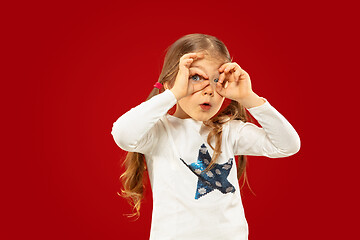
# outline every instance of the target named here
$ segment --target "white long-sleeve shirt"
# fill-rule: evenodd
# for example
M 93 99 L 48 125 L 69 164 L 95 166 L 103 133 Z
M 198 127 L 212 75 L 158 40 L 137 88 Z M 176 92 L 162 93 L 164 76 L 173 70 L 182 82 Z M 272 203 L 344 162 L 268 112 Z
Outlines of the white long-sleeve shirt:
M 245 216 L 241 198 L 234 155 L 247 155 L 266 156 L 272 158 L 286 157 L 294 154 L 300 150 L 300 139 L 296 131 L 286 119 L 264 98 L 265 103 L 259 106 L 247 109 L 263 128 L 249 122 L 244 123 L 240 120 L 232 120 L 223 125 L 221 152 L 214 168 L 207 172 L 200 173 L 210 162 L 213 151 L 206 141 L 209 130 L 202 122 L 190 118 L 182 119 L 173 116 L 166 113 L 178 102 L 170 89 L 163 92 L 144 102 L 125 113 L 114 122 L 111 133 L 117 145 L 125 151 L 144 153 L 146 161 L 153 195 L 153 207 L 150 240 L 203 240 L 244 240 L 248 239 L 248 226 Z M 215 147 L 215 141 L 210 143 Z

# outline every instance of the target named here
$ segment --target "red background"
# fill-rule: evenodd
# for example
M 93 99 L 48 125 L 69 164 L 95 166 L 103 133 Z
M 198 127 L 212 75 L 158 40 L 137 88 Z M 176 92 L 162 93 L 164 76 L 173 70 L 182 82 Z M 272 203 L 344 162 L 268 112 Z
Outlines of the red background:
M 243 202 L 250 232 L 249 239 L 353 239 L 358 221 L 358 165 L 357 88 L 353 83 L 360 78 L 355 70 L 358 64 L 359 22 L 355 6 L 345 1 L 336 4 L 325 1 L 255 1 L 193 1 L 155 2 L 149 1 L 125 3 L 120 1 L 76 2 L 39 2 L 15 3 L 3 6 L 1 15 L 3 34 L 3 89 L 2 99 L 4 115 L 2 119 L 4 152 L 2 181 L 3 189 L 3 239 L 149 239 L 152 206 L 151 189 L 149 183 L 138 221 L 132 222 L 122 215 L 131 211 L 127 202 L 116 194 L 121 186 L 118 179 L 123 170 L 120 166 L 124 153 L 115 143 L 110 132 L 114 121 L 129 109 L 141 103 L 147 97 L 160 73 L 166 48 L 179 38 L 190 33 L 203 33 L 216 36 L 226 44 L 234 61 L 250 74 L 254 92 L 265 98 L 294 125 L 301 138 L 301 150 L 291 157 L 275 159 L 249 156 L 248 175 L 255 196 L 245 186 L 243 194 Z

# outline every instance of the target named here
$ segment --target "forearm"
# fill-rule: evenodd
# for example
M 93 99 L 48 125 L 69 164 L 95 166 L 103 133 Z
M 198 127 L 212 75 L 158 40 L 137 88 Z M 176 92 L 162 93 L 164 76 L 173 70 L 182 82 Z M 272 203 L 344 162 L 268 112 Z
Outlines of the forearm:
M 262 145 L 262 149 L 266 150 L 270 155 L 273 150 L 272 149 L 276 150 L 278 154 L 274 152 L 273 156 L 278 157 L 291 155 L 299 151 L 300 147 L 300 140 L 299 136 L 293 127 L 282 114 L 281 114 L 272 106 L 265 100 L 265 103 L 259 106 L 248 109 L 249 111 L 262 127 L 266 134 L 266 138 L 262 139 L 265 141 L 260 145 Z

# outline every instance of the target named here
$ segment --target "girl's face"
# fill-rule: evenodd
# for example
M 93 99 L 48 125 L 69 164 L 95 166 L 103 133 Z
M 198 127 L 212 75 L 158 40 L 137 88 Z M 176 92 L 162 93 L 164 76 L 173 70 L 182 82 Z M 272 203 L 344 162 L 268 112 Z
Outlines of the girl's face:
M 218 79 L 220 74 L 218 69 L 225 62 L 212 58 L 205 54 L 205 57 L 194 61 L 189 68 L 190 72 L 190 77 L 189 84 L 193 84 L 200 81 L 209 80 L 211 83 L 201 90 L 185 97 L 179 100 L 177 104 L 176 110 L 173 116 L 180 118 L 192 118 L 198 121 L 206 121 L 213 117 L 220 109 L 225 98 L 218 94 L 215 89 L 216 85 L 215 79 Z

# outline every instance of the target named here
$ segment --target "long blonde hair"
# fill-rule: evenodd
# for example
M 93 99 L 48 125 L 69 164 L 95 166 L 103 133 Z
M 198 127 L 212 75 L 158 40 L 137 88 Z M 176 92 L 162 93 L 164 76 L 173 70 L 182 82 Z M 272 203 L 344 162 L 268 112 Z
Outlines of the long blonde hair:
M 232 59 L 224 43 L 217 38 L 209 35 L 196 33 L 197 34 L 189 34 L 182 37 L 176 41 L 167 49 L 162 70 L 157 82 L 162 84 L 166 83 L 172 88 L 177 75 L 180 57 L 187 53 L 203 51 L 210 53 L 214 57 L 218 59 L 222 59 L 226 62 L 232 62 Z M 144 173 L 147 169 L 144 155 L 136 152 L 128 152 L 123 163 L 126 170 L 120 177 L 124 189 L 120 189 L 123 195 L 117 194 L 127 199 L 136 212 L 132 214 L 126 214 L 131 217 L 135 216 L 139 217 L 141 202 L 144 197 L 144 192 L 145 186 L 143 177 Z M 207 138 L 208 143 L 214 152 L 210 164 L 204 171 L 207 171 L 212 168 L 221 153 L 222 131 L 223 124 L 231 120 L 241 120 L 244 122 L 252 121 L 251 117 L 246 111 L 246 109 L 237 102 L 232 100 L 226 108 L 222 110 L 212 118 L 202 123 L 212 129 Z M 241 187 L 248 181 L 246 173 L 246 156 L 242 155 L 238 156 L 237 173 L 238 181 L 243 175 L 243 183 Z M 165 90 L 163 89 L 154 88 L 146 99 L 147 100 Z M 212 138 L 215 138 L 215 148 L 210 143 Z

